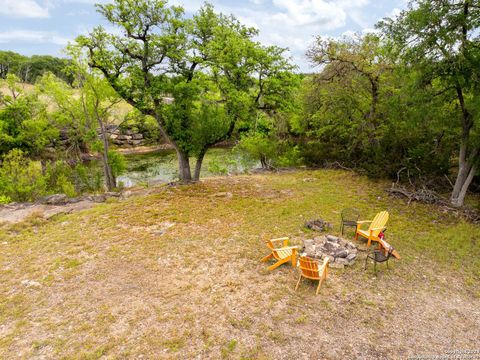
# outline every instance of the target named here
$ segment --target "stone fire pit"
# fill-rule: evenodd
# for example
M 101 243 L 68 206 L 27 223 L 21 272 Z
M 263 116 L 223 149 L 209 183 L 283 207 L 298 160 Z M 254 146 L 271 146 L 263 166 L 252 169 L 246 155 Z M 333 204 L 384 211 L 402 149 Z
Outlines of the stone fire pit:
M 358 253 L 358 249 L 354 244 L 342 238 L 331 235 L 324 236 L 318 236 L 313 239 L 303 240 L 303 251 L 302 255 L 321 260 L 327 256 L 330 258 L 330 266 L 337 268 L 342 268 L 347 265 L 348 266 L 352 265 L 357 257 Z

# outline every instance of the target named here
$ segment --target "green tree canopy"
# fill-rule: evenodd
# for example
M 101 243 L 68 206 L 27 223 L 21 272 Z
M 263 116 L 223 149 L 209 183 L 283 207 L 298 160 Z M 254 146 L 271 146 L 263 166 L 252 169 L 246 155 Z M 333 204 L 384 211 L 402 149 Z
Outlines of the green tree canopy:
M 256 30 L 242 25 L 234 18 L 215 13 L 211 5 L 205 5 L 190 19 L 186 18 L 181 7 L 167 5 L 167 1 L 153 0 L 142 0 L 135 2 L 128 0 L 116 0 L 112 3 L 98 6 L 99 12 L 112 24 L 121 29 L 122 35 L 107 33 L 103 27 L 96 27 L 89 36 L 81 36 L 76 41 L 87 50 L 90 66 L 100 69 L 108 81 L 121 97 L 144 114 L 155 118 L 162 134 L 175 149 L 179 160 L 179 174 L 182 181 L 192 180 L 189 161 L 190 156 L 197 156 L 197 178 L 205 150 L 214 144 L 231 136 L 239 119 L 249 120 L 256 107 L 270 107 L 275 100 L 275 93 L 280 100 L 283 89 L 278 83 L 292 67 L 281 56 L 284 50 L 273 47 L 264 47 L 253 40 Z
M 417 0 L 410 3 L 409 8 L 401 13 L 398 17 L 382 21 L 379 26 L 386 34 L 391 43 L 391 47 L 408 66 L 419 71 L 421 75 L 420 87 L 435 87 L 440 90 L 434 96 L 444 96 L 445 102 L 453 104 L 459 110 L 447 121 L 459 124 L 458 145 L 458 173 L 451 196 L 451 203 L 458 206 L 463 205 L 465 195 L 473 178 L 477 172 L 480 158 L 480 140 L 478 133 L 480 110 L 480 8 L 478 1 L 466 0 L 461 1 L 425 0 Z

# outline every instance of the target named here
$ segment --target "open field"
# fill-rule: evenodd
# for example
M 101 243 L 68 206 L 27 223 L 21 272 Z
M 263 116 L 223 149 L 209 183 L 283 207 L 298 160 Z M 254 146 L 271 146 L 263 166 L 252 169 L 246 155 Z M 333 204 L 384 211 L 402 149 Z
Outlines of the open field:
M 348 172 L 320 170 L 215 178 L 190 186 L 161 186 L 150 189 L 151 194 L 103 204 L 76 214 L 62 215 L 47 222 L 33 217 L 27 223 L 4 226 L 0 231 L 0 358 L 111 359 L 137 358 L 154 359 L 220 358 L 247 359 L 402 359 L 412 355 L 442 354 L 453 349 L 480 349 L 480 228 L 440 212 L 435 207 L 388 198 L 383 190 L 386 184 L 373 182 Z M 337 234 L 340 209 L 357 205 L 366 220 L 383 208 L 391 212 L 386 239 L 402 254 L 402 261 L 391 261 L 389 270 L 380 264 L 378 277 L 374 276 L 372 265 L 363 271 L 364 251 L 354 266 L 343 270 L 333 269 L 319 296 L 315 296 L 315 284 L 304 281 L 297 292 L 293 291 L 298 273 L 287 264 L 272 272 L 266 272 L 266 264 L 258 261 L 268 252 L 263 240 L 269 237 L 291 236 L 297 244 L 314 234 L 302 228 L 305 220 L 317 217 L 333 222 Z

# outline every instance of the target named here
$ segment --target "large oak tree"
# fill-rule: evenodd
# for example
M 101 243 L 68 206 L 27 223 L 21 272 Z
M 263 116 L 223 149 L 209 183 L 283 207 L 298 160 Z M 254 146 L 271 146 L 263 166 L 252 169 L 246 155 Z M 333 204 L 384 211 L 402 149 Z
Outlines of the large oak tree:
M 239 120 L 247 120 L 257 110 L 275 106 L 273 92 L 281 97 L 282 87 L 277 85 L 292 68 L 283 57 L 283 49 L 262 46 L 252 39 L 258 32 L 241 24 L 233 17 L 215 13 L 211 5 L 205 5 L 189 20 L 181 7 L 167 5 L 165 0 L 115 0 L 112 4 L 98 5 L 98 11 L 121 32 L 109 33 L 102 27 L 97 27 L 87 36 L 78 37 L 77 42 L 86 49 L 90 66 L 99 69 L 121 97 L 144 114 L 154 117 L 164 138 L 171 144 L 177 153 L 180 180 L 185 182 L 192 181 L 189 158 L 193 156 L 198 159 L 193 179 L 198 179 L 203 157 L 208 148 L 231 137 Z

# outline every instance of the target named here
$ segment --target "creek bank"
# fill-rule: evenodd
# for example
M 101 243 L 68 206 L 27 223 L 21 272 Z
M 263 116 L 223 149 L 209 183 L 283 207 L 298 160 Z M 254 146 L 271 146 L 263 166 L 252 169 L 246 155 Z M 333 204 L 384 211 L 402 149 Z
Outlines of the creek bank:
M 95 195 L 86 195 L 74 198 L 69 198 L 64 194 L 55 194 L 43 197 L 34 203 L 12 203 L 0 206 L 0 223 L 8 223 L 13 224 L 21 222 L 27 218 L 33 216 L 39 216 L 48 219 L 58 214 L 79 211 L 90 208 L 99 203 L 105 202 L 109 198 L 115 197 L 118 198 L 126 195 L 119 193 L 107 192 L 107 193 Z

